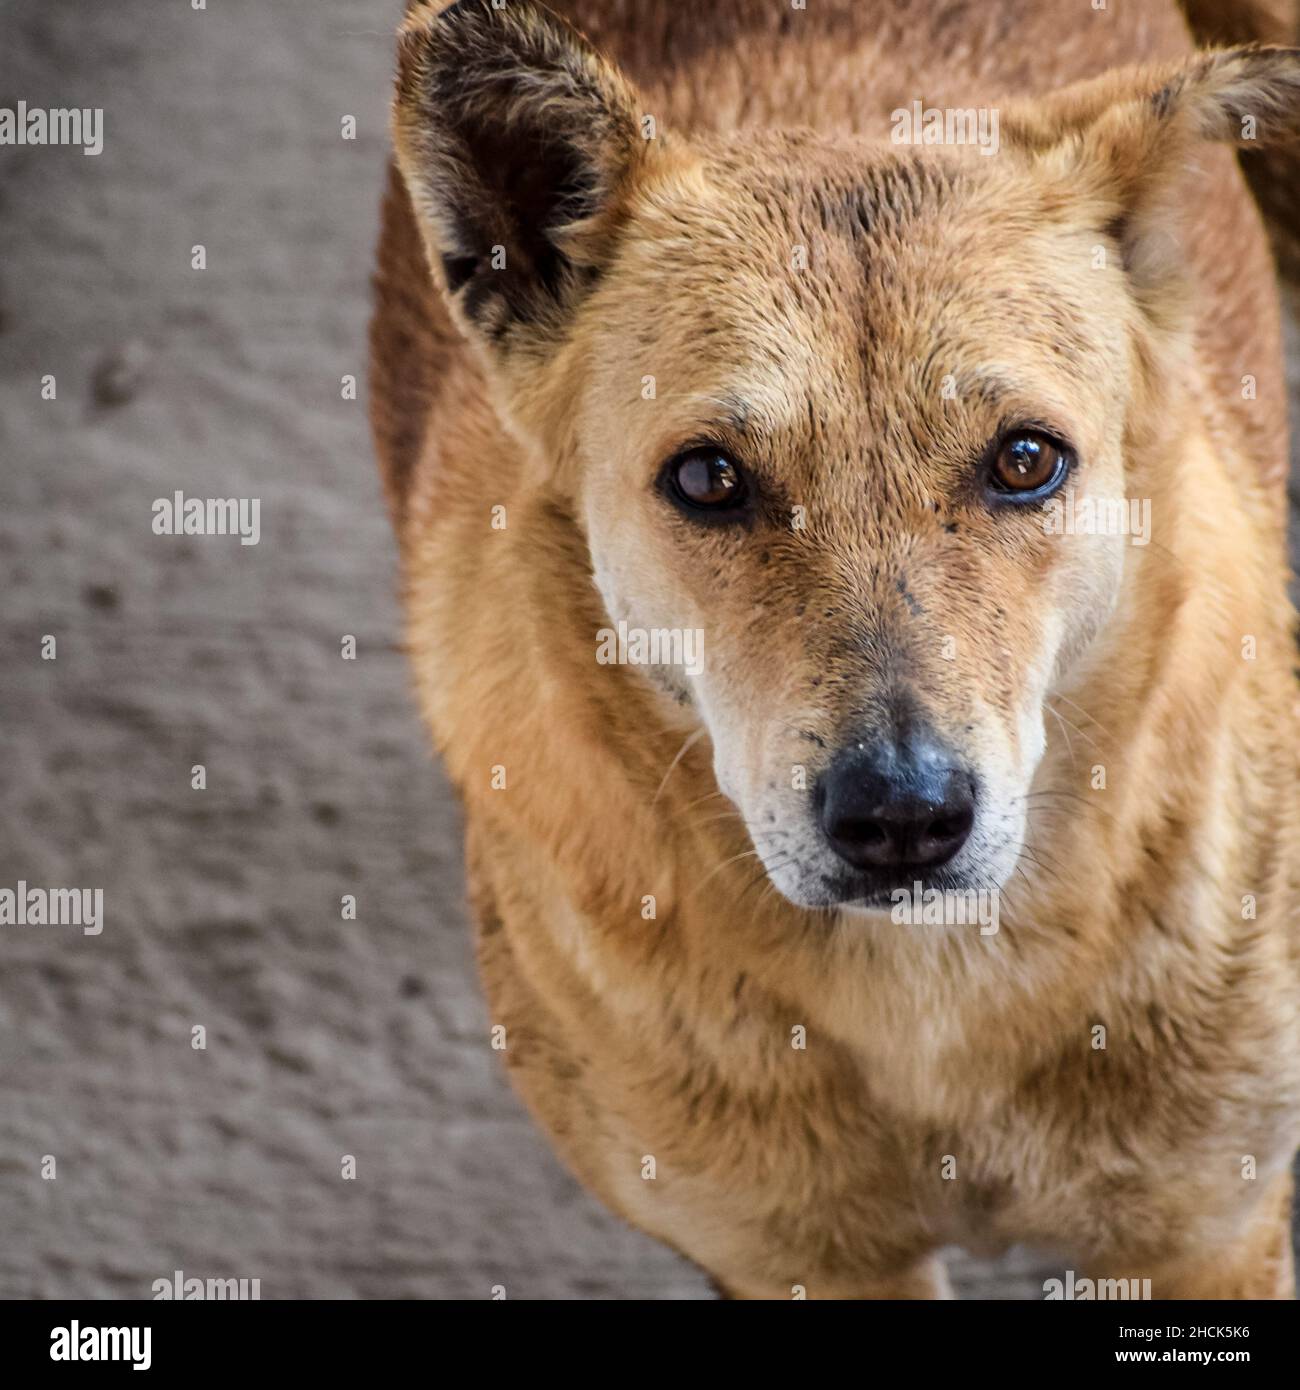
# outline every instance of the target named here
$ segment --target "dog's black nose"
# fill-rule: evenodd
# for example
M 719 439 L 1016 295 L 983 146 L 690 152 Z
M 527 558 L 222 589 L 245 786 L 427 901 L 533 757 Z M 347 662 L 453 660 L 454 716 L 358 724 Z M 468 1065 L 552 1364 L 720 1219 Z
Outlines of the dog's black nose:
M 946 749 L 927 737 L 855 747 L 841 751 L 817 783 L 814 795 L 822 830 L 838 855 L 856 869 L 920 869 L 937 867 L 953 858 L 968 838 L 974 821 L 975 791 L 973 778 Z

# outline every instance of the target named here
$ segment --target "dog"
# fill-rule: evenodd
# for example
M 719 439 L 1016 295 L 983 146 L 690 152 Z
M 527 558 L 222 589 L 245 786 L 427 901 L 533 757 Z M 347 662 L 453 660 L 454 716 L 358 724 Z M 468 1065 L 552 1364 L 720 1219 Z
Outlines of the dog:
M 1290 1165 L 1300 1134 L 1300 814 L 1294 626 L 1285 555 L 1286 420 L 1275 268 L 1235 150 L 1291 159 L 1300 127 L 1300 55 L 1286 4 L 1189 5 L 1191 21 L 1210 39 L 1284 41 L 1200 50 L 1173 0 L 1106 8 L 1015 0 L 968 5 L 759 0 L 413 4 L 401 25 L 371 346 L 372 430 L 400 545 L 407 632 L 421 707 L 465 809 L 468 878 L 483 982 L 512 1082 L 573 1172 L 613 1210 L 703 1268 L 725 1298 L 922 1298 L 948 1294 L 939 1250 L 1039 1247 L 1093 1278 L 1149 1280 L 1154 1298 L 1292 1297 Z

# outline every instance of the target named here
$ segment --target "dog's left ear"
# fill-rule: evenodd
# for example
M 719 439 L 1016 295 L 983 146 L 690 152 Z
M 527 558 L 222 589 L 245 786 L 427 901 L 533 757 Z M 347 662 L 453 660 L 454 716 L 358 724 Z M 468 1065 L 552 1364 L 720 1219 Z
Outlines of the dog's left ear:
M 640 105 L 628 82 L 573 29 L 532 0 L 463 0 L 446 10 L 433 3 L 415 3 L 400 30 L 397 85 L 392 124 L 398 160 L 434 264 L 441 267 L 449 294 L 464 326 L 503 354 L 523 338 L 533 341 L 561 330 L 613 248 L 628 191 L 638 171 L 657 155 L 642 132 Z
M 1140 288 L 1158 282 L 1170 265 L 1170 238 L 1159 234 L 1171 203 L 1170 191 L 1201 141 L 1225 142 L 1250 151 L 1300 138 L 1300 49 L 1249 46 L 1202 53 L 1173 68 L 1116 71 L 1004 114 L 1003 141 L 1031 151 L 1049 175 L 1058 175 L 1062 200 L 1091 202 L 1094 222 L 1112 232 L 1121 243 L 1127 268 Z

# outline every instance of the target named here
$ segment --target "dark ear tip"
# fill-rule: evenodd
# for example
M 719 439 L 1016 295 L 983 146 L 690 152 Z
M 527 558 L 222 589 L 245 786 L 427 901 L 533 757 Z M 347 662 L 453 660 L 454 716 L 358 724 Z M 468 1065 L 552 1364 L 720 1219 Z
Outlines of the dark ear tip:
M 516 30 L 524 29 L 528 22 L 537 18 L 540 7 L 533 4 L 531 0 L 509 0 L 498 7 L 489 0 L 458 0 L 446 7 L 438 0 L 409 0 L 407 12 L 399 28 L 399 41 L 404 44 L 409 41 L 421 43 L 441 37 L 449 38 L 469 35 L 489 24 Z
M 397 34 L 397 60 L 400 89 L 404 95 L 413 95 L 421 74 L 443 69 L 448 75 L 480 64 L 491 55 L 521 48 L 532 34 L 545 30 L 548 13 L 530 0 L 508 0 L 498 7 L 489 0 L 458 0 L 446 8 L 437 0 L 409 0 L 408 8 Z
M 403 59 L 424 51 L 431 43 L 451 38 L 489 20 L 493 13 L 489 0 L 460 0 L 445 9 L 434 0 L 412 0 L 398 31 L 398 50 Z
M 453 46 L 458 30 L 462 35 L 468 26 L 481 21 L 482 13 L 490 8 L 486 0 L 456 0 L 455 4 L 444 10 L 435 0 L 409 0 L 407 11 L 397 33 L 397 68 L 399 97 L 408 101 L 418 96 L 432 68 L 438 65 L 440 53 Z
M 517 0 L 510 0 L 504 5 L 495 8 L 490 0 L 457 0 L 447 7 L 440 7 L 435 0 L 422 0 L 427 11 L 431 11 L 435 23 L 448 26 L 467 26 L 502 19 Z M 522 4 L 527 0 L 518 0 Z
M 457 0 L 449 6 L 437 0 L 407 0 L 407 11 L 403 27 L 419 24 L 425 26 L 442 22 L 455 23 L 490 15 L 494 10 L 490 0 Z

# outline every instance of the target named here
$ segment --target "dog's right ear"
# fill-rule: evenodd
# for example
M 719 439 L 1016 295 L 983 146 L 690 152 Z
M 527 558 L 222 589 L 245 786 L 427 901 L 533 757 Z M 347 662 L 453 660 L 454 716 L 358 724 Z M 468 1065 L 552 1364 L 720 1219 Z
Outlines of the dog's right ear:
M 441 13 L 435 3 L 415 3 L 400 30 L 397 87 L 392 123 L 399 167 L 412 198 L 431 259 L 444 273 L 448 290 L 465 327 L 504 353 L 524 336 L 534 341 L 555 335 L 594 281 L 613 246 L 629 187 L 656 143 L 643 137 L 638 101 L 628 83 L 577 32 L 532 0 L 461 0 Z
M 1186 255 L 1169 230 L 1180 212 L 1175 191 L 1203 142 L 1224 142 L 1245 150 L 1262 150 L 1300 141 L 1300 49 L 1249 46 L 1197 53 L 1166 67 L 1116 70 L 1009 109 L 1002 118 L 1003 143 L 1029 151 L 1056 180 L 1059 204 L 1089 209 L 1095 226 L 1118 239 L 1130 279 L 1149 307 L 1158 310 L 1165 285 L 1182 270 Z

